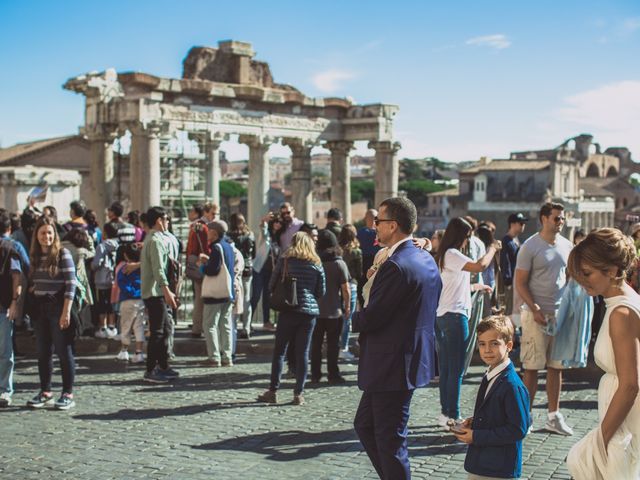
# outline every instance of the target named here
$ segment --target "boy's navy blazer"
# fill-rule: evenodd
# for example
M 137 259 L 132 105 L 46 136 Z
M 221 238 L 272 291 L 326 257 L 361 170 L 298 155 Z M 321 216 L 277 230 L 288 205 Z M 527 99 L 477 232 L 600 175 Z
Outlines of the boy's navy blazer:
M 473 443 L 469 445 L 465 461 L 465 470 L 476 475 L 505 478 L 512 478 L 521 476 L 522 454 L 522 442 L 531 424 L 529 412 L 529 394 L 511 362 L 498 376 L 485 398 L 477 398 L 475 406 L 472 425 L 473 435 Z
M 353 319 L 354 331 L 359 332 L 360 352 L 358 374 L 358 385 L 361 390 L 369 392 L 404 391 L 426 386 L 434 375 L 435 334 L 434 330 L 436 311 L 442 285 L 440 275 L 433 257 L 427 252 L 413 245 L 412 240 L 400 244 L 387 261 L 383 263 L 375 277 L 368 306 L 360 312 L 356 312 Z

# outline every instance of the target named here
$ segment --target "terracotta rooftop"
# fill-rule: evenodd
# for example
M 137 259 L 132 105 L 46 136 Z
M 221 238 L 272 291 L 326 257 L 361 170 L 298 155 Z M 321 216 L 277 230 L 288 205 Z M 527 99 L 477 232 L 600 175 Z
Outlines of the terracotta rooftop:
M 68 141 L 84 137 L 77 135 L 70 135 L 68 136 L 51 138 L 22 143 L 17 144 L 9 147 L 0 149 L 0 163 L 15 159 L 27 155 L 67 142 Z
M 460 173 L 477 173 L 491 171 L 504 171 L 521 170 L 525 171 L 530 170 L 543 170 L 549 167 L 551 162 L 547 160 L 493 160 L 484 165 L 477 164 L 472 167 L 461 171 Z
M 454 187 L 456 188 L 451 188 L 444 190 L 427 194 L 428 197 L 436 197 L 443 196 L 441 197 L 450 196 L 456 196 L 460 194 L 459 190 L 459 186 Z

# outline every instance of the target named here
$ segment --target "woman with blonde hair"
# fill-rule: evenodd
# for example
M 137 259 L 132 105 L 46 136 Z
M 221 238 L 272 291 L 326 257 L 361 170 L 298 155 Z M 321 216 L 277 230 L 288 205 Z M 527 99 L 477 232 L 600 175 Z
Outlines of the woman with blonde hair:
M 278 282 L 282 281 L 284 275 L 296 279 L 297 295 L 297 305 L 289 310 L 280 312 L 275 335 L 275 343 L 272 362 L 270 388 L 258 397 L 258 401 L 266 403 L 277 403 L 276 393 L 280 385 L 283 364 L 289 342 L 294 341 L 296 345 L 296 381 L 294 391 L 293 404 L 298 405 L 304 404 L 303 392 L 308 368 L 309 349 L 316 318 L 319 314 L 318 300 L 325 295 L 325 276 L 321 261 L 315 250 L 315 246 L 311 237 L 303 232 L 297 232 L 293 237 L 290 247 L 279 258 L 270 280 L 269 291 L 273 292 Z
M 568 271 L 585 289 L 590 296 L 603 295 L 606 306 L 606 311 L 594 349 L 595 362 L 605 372 L 600 381 L 598 391 L 598 409 L 600 424 L 582 439 L 571 449 L 567 458 L 568 469 L 575 480 L 624 479 L 640 479 L 640 383 L 640 296 L 624 281 L 636 257 L 635 247 L 632 240 L 617 229 L 604 228 L 593 231 L 581 242 L 573 248 L 568 261 Z
M 37 345 L 38 367 L 40 382 L 40 392 L 26 403 L 30 408 L 40 408 L 53 403 L 51 378 L 53 369 L 52 360 L 52 353 L 54 349 L 59 357 L 63 383 L 62 394 L 54 405 L 56 409 L 66 410 L 76 405 L 73 396 L 73 388 L 75 372 L 75 362 L 73 354 L 73 346 L 74 330 L 71 326 L 71 309 L 76 289 L 76 270 L 71 253 L 61 245 L 56 226 L 55 220 L 43 215 L 36 223 L 31 244 L 30 258 L 31 262 L 30 291 L 34 295 L 33 308 L 33 321 Z

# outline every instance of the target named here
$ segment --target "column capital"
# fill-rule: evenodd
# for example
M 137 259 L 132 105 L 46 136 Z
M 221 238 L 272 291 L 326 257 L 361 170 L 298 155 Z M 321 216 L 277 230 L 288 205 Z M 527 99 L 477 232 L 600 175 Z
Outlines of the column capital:
M 311 150 L 317 143 L 309 140 L 304 140 L 300 138 L 291 138 L 287 137 L 282 139 L 282 144 L 290 148 L 294 156 L 309 156 Z
M 83 133 L 86 135 L 89 141 L 98 141 L 113 142 L 117 138 L 118 134 L 117 128 L 105 125 L 95 125 L 90 128 L 85 128 Z
M 262 148 L 266 151 L 276 140 L 272 137 L 268 136 L 256 135 L 249 135 L 243 134 L 239 136 L 238 142 L 248 145 L 251 148 Z
M 350 152 L 354 147 L 354 141 L 349 141 L 340 140 L 336 141 L 329 141 L 324 144 L 324 148 L 328 149 L 332 152 L 330 153 L 344 156 L 348 156 Z
M 198 142 L 199 143 L 215 150 L 219 149 L 220 146 L 223 141 L 227 141 L 230 137 L 228 133 L 217 132 L 205 130 L 206 131 L 190 131 L 188 134 L 189 138 Z
M 368 148 L 376 150 L 376 152 L 395 154 L 398 152 L 401 147 L 400 142 L 382 141 L 369 141 Z
M 152 122 L 145 123 L 143 122 L 132 122 L 127 124 L 127 128 L 131 131 L 132 135 L 155 137 L 165 136 L 170 136 L 171 132 L 170 127 L 168 123 Z

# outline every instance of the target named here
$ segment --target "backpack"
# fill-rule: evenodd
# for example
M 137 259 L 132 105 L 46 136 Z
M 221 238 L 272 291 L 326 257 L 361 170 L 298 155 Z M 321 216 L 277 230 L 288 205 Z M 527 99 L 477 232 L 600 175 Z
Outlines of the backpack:
M 7 309 L 11 303 L 13 292 L 13 288 L 11 286 L 13 281 L 10 266 L 10 260 L 12 257 L 18 259 L 20 262 L 21 268 L 24 268 L 18 252 L 11 240 L 3 238 L 0 242 L 0 276 L 2 284 L 4 288 L 0 289 L 0 304 Z
M 182 265 L 179 261 L 175 259 L 168 255 L 167 265 L 167 269 L 166 273 L 169 284 L 169 289 L 179 298 L 181 288 L 182 278 Z

